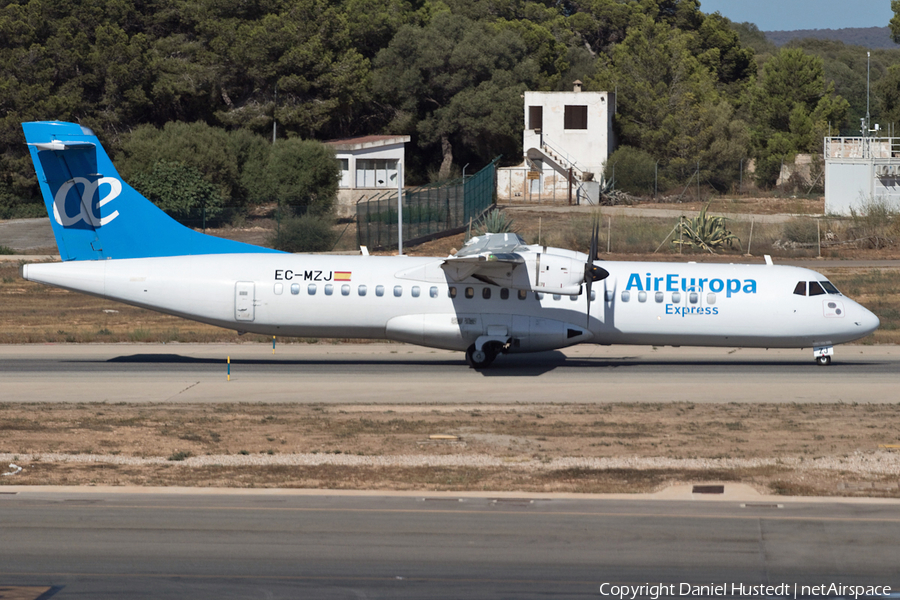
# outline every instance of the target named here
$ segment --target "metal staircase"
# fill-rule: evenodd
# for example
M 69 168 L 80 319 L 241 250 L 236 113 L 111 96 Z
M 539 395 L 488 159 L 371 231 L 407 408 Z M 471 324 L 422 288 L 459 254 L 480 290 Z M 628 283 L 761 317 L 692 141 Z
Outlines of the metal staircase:
M 541 133 L 540 140 L 540 147 L 529 149 L 527 156 L 530 160 L 538 158 L 551 165 L 553 169 L 565 177 L 571 177 L 572 187 L 580 198 L 584 199 L 587 204 L 597 204 L 600 198 L 592 198 L 588 191 L 586 183 L 591 182 L 594 177 L 594 173 L 588 171 L 583 166 L 579 164 L 574 156 L 567 152 L 557 143 L 553 142 L 546 134 Z M 538 153 L 540 156 L 533 155 Z

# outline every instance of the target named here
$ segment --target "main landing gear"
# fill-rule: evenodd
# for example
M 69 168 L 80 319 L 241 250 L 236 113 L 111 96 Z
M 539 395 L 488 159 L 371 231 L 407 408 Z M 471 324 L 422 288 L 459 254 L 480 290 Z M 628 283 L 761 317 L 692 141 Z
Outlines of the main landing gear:
M 814 357 L 817 364 L 821 366 L 827 366 L 831 364 L 832 360 L 833 350 L 833 346 L 827 346 L 823 347 L 814 347 Z
M 466 350 L 466 360 L 470 367 L 474 369 L 480 369 L 487 368 L 496 358 L 500 350 L 494 344 L 485 344 L 482 350 L 477 350 L 474 343 Z

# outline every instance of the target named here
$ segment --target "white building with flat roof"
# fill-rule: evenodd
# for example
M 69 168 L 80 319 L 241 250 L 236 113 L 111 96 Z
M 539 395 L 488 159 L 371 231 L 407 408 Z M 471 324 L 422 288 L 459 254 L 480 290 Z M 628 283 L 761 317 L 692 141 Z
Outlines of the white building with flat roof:
M 341 165 L 341 176 L 336 205 L 337 217 L 351 217 L 356 214 L 356 204 L 360 199 L 377 195 L 391 189 L 396 190 L 404 185 L 404 168 L 405 144 L 411 140 L 410 136 L 372 135 L 360 137 L 328 141 L 324 143 L 332 148 Z M 398 183 L 398 165 L 400 179 Z
M 864 214 L 873 204 L 884 205 L 893 210 L 900 210 L 900 138 L 852 137 L 833 137 L 824 139 L 825 173 L 825 214 L 850 215 L 852 211 Z
M 570 186 L 573 191 L 573 201 L 596 202 L 605 164 L 615 145 L 612 122 L 615 111 L 615 94 L 607 92 L 585 92 L 581 90 L 581 81 L 576 81 L 572 92 L 548 92 L 528 91 L 524 93 L 523 165 L 498 170 L 498 197 L 527 202 L 562 201 L 568 198 Z

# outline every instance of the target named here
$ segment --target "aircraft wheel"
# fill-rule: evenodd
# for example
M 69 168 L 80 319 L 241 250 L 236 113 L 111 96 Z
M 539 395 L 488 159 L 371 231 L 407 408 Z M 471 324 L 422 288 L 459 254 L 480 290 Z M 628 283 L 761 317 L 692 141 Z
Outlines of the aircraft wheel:
M 476 350 L 474 343 L 466 350 L 466 359 L 469 366 L 475 369 L 480 369 L 488 367 L 496 357 L 495 353 L 491 352 L 486 348 L 482 350 Z
M 832 357 L 830 356 L 819 356 L 817 357 L 816 358 L 816 363 L 821 366 L 825 366 L 830 365 L 832 361 Z

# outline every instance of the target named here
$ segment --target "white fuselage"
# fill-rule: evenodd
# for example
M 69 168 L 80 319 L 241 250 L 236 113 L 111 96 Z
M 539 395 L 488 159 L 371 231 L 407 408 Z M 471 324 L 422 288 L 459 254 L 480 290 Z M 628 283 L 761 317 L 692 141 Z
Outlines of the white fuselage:
M 24 265 L 21 272 L 24 278 L 240 331 L 282 336 L 365 338 L 387 339 L 463 351 L 483 335 L 508 340 L 510 353 L 560 348 L 578 343 L 778 347 L 829 346 L 861 338 L 878 327 L 878 318 L 844 295 L 829 292 L 811 296 L 794 294 L 796 283 L 827 280 L 809 269 L 781 266 L 597 261 L 611 275 L 594 284 L 588 320 L 586 295 L 572 296 L 543 294 L 499 287 L 471 278 L 452 283 L 436 258 L 278 254 L 222 254 Z

